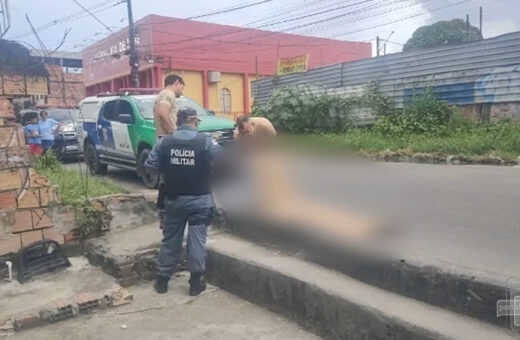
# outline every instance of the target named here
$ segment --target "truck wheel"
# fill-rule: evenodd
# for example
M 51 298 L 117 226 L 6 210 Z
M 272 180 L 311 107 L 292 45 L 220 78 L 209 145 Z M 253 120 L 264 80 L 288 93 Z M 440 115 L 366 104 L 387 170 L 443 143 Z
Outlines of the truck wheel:
M 101 163 L 94 146 L 89 142 L 85 151 L 84 160 L 88 168 L 91 175 L 106 175 L 108 170 L 108 166 Z
M 151 149 L 145 148 L 140 152 L 138 159 L 138 175 L 140 176 L 143 183 L 147 188 L 151 189 L 155 189 L 158 187 L 160 178 L 158 174 L 152 174 L 148 172 L 144 166 L 144 164 L 147 159 Z

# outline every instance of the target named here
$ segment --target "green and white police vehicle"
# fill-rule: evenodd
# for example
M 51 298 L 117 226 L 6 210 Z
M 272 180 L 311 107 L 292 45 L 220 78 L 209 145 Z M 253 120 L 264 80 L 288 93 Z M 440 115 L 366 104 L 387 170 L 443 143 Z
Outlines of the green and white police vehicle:
M 120 168 L 135 170 L 146 187 L 155 188 L 158 184 L 158 177 L 147 173 L 144 169 L 143 165 L 156 140 L 153 110 L 158 89 L 128 89 L 122 90 L 117 94 L 104 94 L 85 98 L 80 103 L 78 138 L 84 155 L 85 162 L 91 174 L 98 175 L 106 175 L 109 165 Z M 221 144 L 232 142 L 235 125 L 233 121 L 216 116 L 189 98 L 181 97 L 177 99 L 179 107 L 190 107 L 196 110 L 200 119 L 199 130 L 212 136 Z

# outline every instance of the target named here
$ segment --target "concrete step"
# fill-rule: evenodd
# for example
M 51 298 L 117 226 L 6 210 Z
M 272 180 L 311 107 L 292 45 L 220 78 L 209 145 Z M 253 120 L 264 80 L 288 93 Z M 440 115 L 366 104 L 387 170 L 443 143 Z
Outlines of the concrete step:
M 137 284 L 140 280 L 149 281 L 155 279 L 156 271 L 156 263 L 162 237 L 162 233 L 157 224 L 151 224 L 137 227 L 119 230 L 110 232 L 101 237 L 89 240 L 84 244 L 84 251 L 85 255 L 91 264 L 101 267 L 104 272 L 116 278 L 118 283 L 123 287 L 126 287 Z M 181 271 L 186 269 L 186 247 L 183 247 L 180 261 L 177 267 L 177 271 Z M 211 238 L 214 233 L 220 233 L 223 231 L 210 228 L 207 235 Z
M 287 253 L 299 254 L 308 261 L 339 271 L 349 276 L 380 288 L 475 318 L 506 328 L 510 327 L 511 319 L 505 316 L 497 317 L 497 301 L 509 298 L 515 289 L 519 291 L 520 278 L 515 278 L 505 275 L 424 258 L 418 255 L 404 257 L 376 256 L 362 249 L 332 242 L 321 232 L 299 226 L 278 225 L 250 216 L 228 216 L 225 223 L 219 223 L 219 228 L 256 243 L 280 249 Z
M 167 294 L 157 294 L 150 283 L 133 286 L 128 289 L 135 299 L 132 303 L 115 309 L 101 311 L 86 318 L 77 318 L 43 328 L 25 331 L 7 340 L 40 340 L 45 339 L 104 340 L 109 339 L 140 340 L 163 340 L 167 339 L 184 340 L 203 339 L 242 340 L 246 339 L 307 340 L 316 340 L 320 338 L 284 317 L 260 307 L 208 284 L 207 290 L 197 297 L 188 297 L 188 283 L 189 273 L 177 273 L 172 280 Z
M 23 330 L 47 325 L 63 320 L 93 313 L 113 307 L 132 303 L 132 295 L 120 287 L 113 278 L 105 274 L 98 268 L 89 265 L 86 259 L 82 258 L 70 258 L 71 266 L 61 271 L 41 275 L 21 285 L 18 281 L 6 282 L 0 282 L 0 336 L 7 335 Z
M 335 339 L 511 339 L 518 338 L 518 334 L 469 317 L 458 314 L 397 294 L 380 289 L 340 273 L 306 261 L 300 258 L 283 254 L 275 250 L 260 246 L 224 233 L 213 235 L 208 244 L 208 266 L 207 279 L 213 284 L 257 304 L 261 305 L 295 320 L 308 329 L 326 338 Z

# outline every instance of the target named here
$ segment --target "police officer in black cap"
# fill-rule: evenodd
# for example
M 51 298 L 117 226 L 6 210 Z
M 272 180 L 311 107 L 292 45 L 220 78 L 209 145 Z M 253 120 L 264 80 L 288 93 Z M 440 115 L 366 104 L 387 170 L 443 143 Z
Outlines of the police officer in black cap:
M 211 193 L 210 180 L 212 164 L 222 149 L 213 138 L 197 131 L 199 119 L 195 110 L 191 108 L 181 108 L 177 115 L 177 129 L 173 134 L 167 135 L 158 141 L 152 150 L 145 164 L 148 170 L 158 172 L 163 176 L 166 195 L 164 203 L 166 212 L 162 243 L 158 259 L 158 267 L 157 278 L 154 286 L 156 291 L 161 294 L 167 292 L 169 279 L 173 274 L 180 257 L 185 227 L 188 222 L 188 265 L 191 273 L 189 295 L 194 296 L 199 295 L 206 287 L 203 277 L 206 263 L 206 247 L 207 227 L 213 215 L 214 201 Z

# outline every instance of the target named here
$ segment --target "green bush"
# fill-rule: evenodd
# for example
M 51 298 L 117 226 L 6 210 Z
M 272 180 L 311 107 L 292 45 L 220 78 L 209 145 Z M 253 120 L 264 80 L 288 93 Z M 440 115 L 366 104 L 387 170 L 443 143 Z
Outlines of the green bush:
M 429 88 L 424 95 L 414 97 L 411 103 L 405 106 L 403 110 L 397 111 L 391 115 L 383 116 L 377 123 L 375 129 L 382 134 L 395 135 L 399 135 L 405 133 L 424 134 L 422 133 L 437 135 L 444 132 L 448 126 L 450 120 L 454 113 L 453 108 L 445 102 L 436 98 Z
M 52 152 L 47 152 L 45 155 L 41 156 L 34 157 L 32 163 L 35 170 L 40 171 L 59 171 L 63 170 L 63 168 L 62 164 Z
M 375 153 L 387 150 L 398 151 L 404 154 L 429 153 L 475 157 L 498 156 L 507 161 L 516 161 L 520 154 L 520 124 L 504 121 L 481 123 L 469 120 L 445 102 L 436 98 L 431 90 L 427 90 L 423 95 L 414 97 L 411 102 L 402 109 L 396 109 L 387 98 L 382 95 L 377 88 L 372 86 L 366 89 L 362 95 L 355 97 L 346 97 L 322 95 L 312 95 L 309 89 L 295 87 L 277 90 L 270 101 L 264 107 L 255 109 L 254 114 L 268 117 L 278 129 L 289 134 L 283 138 L 284 142 L 302 147 L 306 149 L 315 148 L 328 150 L 341 149 L 365 153 Z M 374 126 L 366 128 L 354 128 L 355 113 L 358 108 L 369 108 L 377 115 L 378 119 Z
M 343 133 L 352 128 L 357 118 L 358 110 L 369 110 L 377 115 L 391 114 L 394 109 L 389 100 L 380 94 L 376 87 L 370 85 L 361 96 L 315 95 L 307 87 L 288 87 L 277 89 L 267 104 L 262 107 L 256 107 L 253 111 L 253 116 L 262 116 L 271 120 L 278 131 L 297 134 L 322 133 Z

